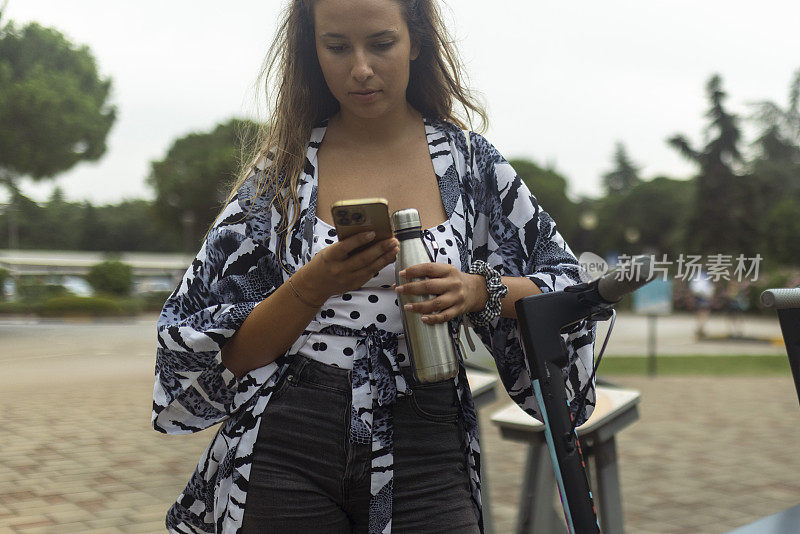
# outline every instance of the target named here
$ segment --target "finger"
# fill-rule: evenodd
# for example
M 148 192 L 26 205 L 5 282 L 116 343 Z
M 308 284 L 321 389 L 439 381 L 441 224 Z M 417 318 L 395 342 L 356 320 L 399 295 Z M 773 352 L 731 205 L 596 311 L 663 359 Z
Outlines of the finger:
M 338 259 L 342 260 L 346 259 L 349 254 L 358 247 L 363 246 L 373 241 L 375 237 L 375 231 L 369 231 L 367 232 L 361 232 L 331 245 L 331 247 L 336 246 L 337 256 Z
M 459 305 L 458 304 L 458 300 L 453 295 L 447 294 L 439 295 L 431 299 L 420 302 L 404 304 L 404 310 L 416 313 L 425 314 L 435 314 L 445 309 Z
M 427 314 L 422 316 L 421 320 L 427 324 L 437 324 L 444 323 L 454 318 L 458 315 L 458 310 L 455 306 L 434 314 Z
M 429 294 L 436 295 L 440 295 L 454 288 L 456 281 L 449 278 L 427 278 L 427 279 L 406 283 L 396 287 L 395 291 L 402 294 L 425 295 Z
M 353 258 L 357 257 L 379 244 L 374 241 L 374 232 L 362 232 L 362 233 L 354 235 L 340 242 L 332 244 L 328 248 L 337 247 L 337 255 L 336 257 L 338 261 L 346 262 Z M 352 262 L 346 266 L 351 270 L 360 268 L 362 262 Z
M 364 269 L 374 269 L 376 264 L 380 264 L 386 255 L 395 255 L 399 248 L 399 242 L 393 238 L 389 238 L 371 245 L 366 249 L 353 254 L 346 262 L 346 266 L 353 271 L 360 271 Z M 394 260 L 393 258 L 389 263 Z
M 370 263 L 365 266 L 353 271 L 353 275 L 357 278 L 365 277 L 365 281 L 375 276 L 388 265 L 392 264 L 396 259 L 400 247 L 396 245 L 387 249 Z M 376 245 L 376 248 L 380 249 L 381 247 Z
M 443 277 L 447 275 L 456 268 L 449 264 L 431 262 L 414 265 L 406 268 L 399 273 L 400 276 L 410 280 L 410 279 L 426 277 Z
M 377 272 L 389 265 L 395 262 L 399 251 L 399 246 L 395 246 L 387 251 L 386 253 L 377 260 L 377 265 L 374 266 L 375 271 Z

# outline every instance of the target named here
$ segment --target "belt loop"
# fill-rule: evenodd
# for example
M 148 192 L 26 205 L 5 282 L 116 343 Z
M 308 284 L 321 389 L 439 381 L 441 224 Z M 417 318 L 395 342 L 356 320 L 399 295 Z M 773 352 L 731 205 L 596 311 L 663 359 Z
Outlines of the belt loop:
M 296 385 L 305 368 L 311 361 L 307 356 L 303 356 L 299 363 L 297 370 L 295 372 L 292 383 Z
M 292 362 L 289 366 L 287 372 L 288 374 L 287 379 L 291 385 L 295 385 L 298 383 L 300 375 L 302 371 L 308 363 L 308 358 L 299 354 L 295 354 Z

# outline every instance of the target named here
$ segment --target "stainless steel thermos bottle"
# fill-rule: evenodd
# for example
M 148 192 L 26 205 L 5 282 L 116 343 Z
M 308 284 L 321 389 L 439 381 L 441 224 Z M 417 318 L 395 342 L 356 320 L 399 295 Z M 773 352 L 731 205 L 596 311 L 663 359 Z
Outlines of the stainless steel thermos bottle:
M 400 307 L 406 334 L 406 339 L 415 376 L 418 382 L 427 383 L 442 381 L 454 377 L 458 371 L 458 364 L 452 340 L 449 334 L 447 322 L 433 325 L 424 323 L 421 319 L 422 314 L 414 312 L 405 313 L 404 304 L 426 301 L 432 299 L 433 295 L 410 295 L 400 293 L 399 298 Z M 433 261 L 422 240 L 420 218 L 416 209 L 405 209 L 393 212 L 392 219 L 394 233 L 399 242 L 399 253 L 396 259 L 396 282 L 398 286 L 406 282 L 422 280 L 418 278 L 410 280 L 400 279 L 399 272 L 410 266 Z

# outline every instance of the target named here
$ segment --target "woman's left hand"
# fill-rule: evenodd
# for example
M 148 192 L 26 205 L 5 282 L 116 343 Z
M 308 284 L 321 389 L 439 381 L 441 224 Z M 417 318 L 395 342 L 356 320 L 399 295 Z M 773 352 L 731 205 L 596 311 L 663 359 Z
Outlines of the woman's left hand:
M 423 263 L 406 268 L 398 274 L 408 281 L 417 278 L 428 278 L 424 280 L 403 283 L 395 288 L 396 292 L 405 295 L 434 295 L 435 298 L 417 303 L 407 304 L 405 311 L 423 314 L 422 320 L 428 324 L 444 323 L 461 314 L 480 310 L 484 307 L 488 298 L 484 277 L 462 272 L 452 265 L 439 263 Z

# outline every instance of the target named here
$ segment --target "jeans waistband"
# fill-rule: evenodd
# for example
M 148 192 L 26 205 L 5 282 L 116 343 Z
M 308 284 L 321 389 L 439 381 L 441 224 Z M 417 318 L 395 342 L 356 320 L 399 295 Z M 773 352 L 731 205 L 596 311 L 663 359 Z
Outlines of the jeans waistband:
M 413 389 L 419 389 L 423 388 L 428 389 L 432 388 L 441 389 L 455 388 L 455 384 L 454 379 L 451 378 L 436 382 L 419 382 L 416 378 L 412 366 L 401 366 L 400 369 L 409 387 Z
M 291 375 L 293 381 L 307 381 L 327 386 L 345 392 L 351 391 L 351 370 L 324 363 L 304 355 L 296 354 L 290 357 L 292 358 L 287 371 L 287 376 Z M 433 383 L 419 383 L 414 376 L 413 367 L 409 366 L 400 366 L 399 368 L 409 386 L 414 389 L 421 388 L 437 388 L 454 386 L 454 381 L 450 379 Z
M 295 354 L 291 358 L 287 374 L 292 376 L 291 380 L 302 381 L 308 381 L 324 385 L 344 392 L 351 391 L 351 370 L 330 365 L 300 354 Z

